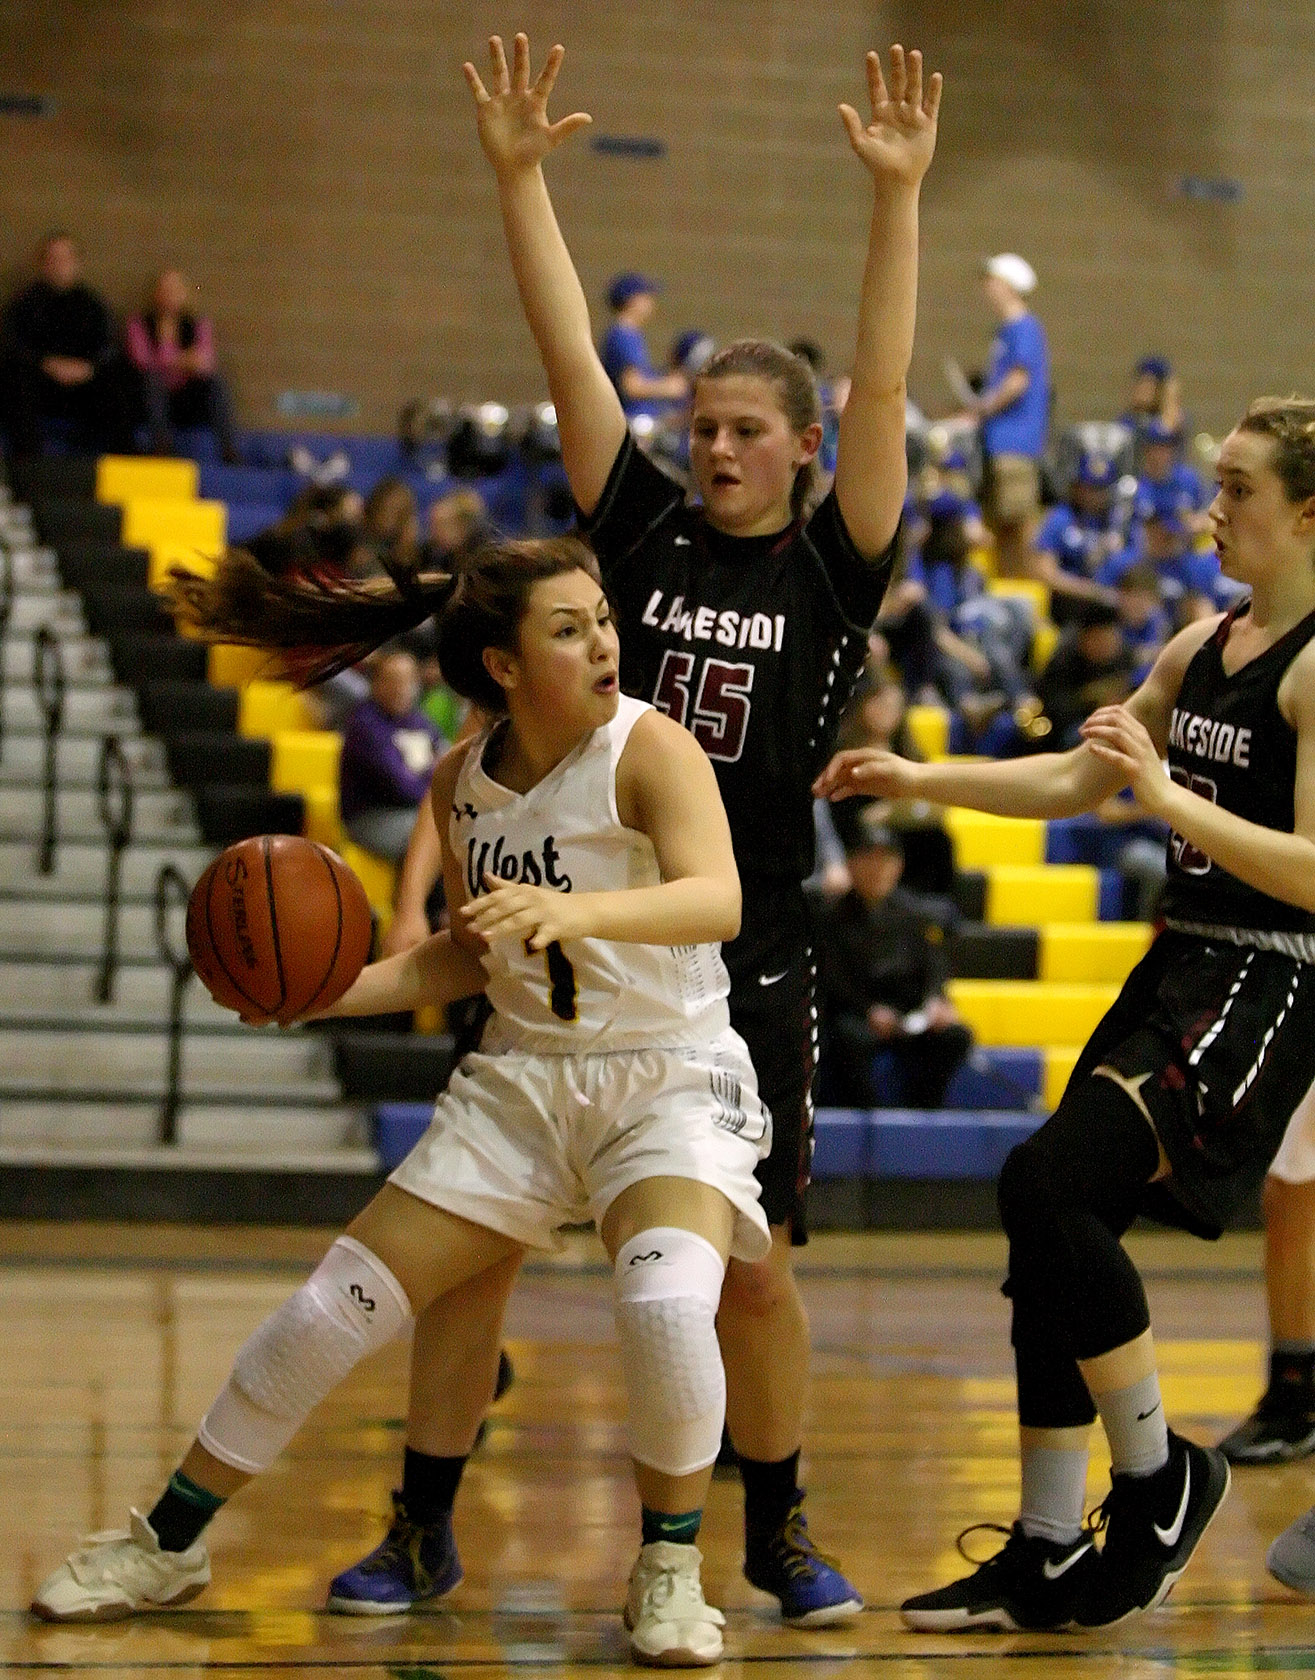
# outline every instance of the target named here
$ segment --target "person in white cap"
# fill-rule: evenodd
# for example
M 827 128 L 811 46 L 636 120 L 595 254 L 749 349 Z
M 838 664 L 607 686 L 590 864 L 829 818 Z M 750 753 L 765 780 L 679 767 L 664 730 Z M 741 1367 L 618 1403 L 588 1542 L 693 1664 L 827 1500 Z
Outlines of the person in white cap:
M 983 265 L 983 284 L 987 299 L 1002 323 L 993 342 L 984 387 L 970 408 L 980 423 L 985 462 L 984 511 L 996 540 L 1002 574 L 1017 577 L 1028 573 L 1030 535 L 1040 508 L 1038 462 L 1046 444 L 1051 394 L 1049 355 L 1044 328 L 1026 302 L 1037 286 L 1037 276 L 1030 263 L 1015 253 L 1000 253 Z

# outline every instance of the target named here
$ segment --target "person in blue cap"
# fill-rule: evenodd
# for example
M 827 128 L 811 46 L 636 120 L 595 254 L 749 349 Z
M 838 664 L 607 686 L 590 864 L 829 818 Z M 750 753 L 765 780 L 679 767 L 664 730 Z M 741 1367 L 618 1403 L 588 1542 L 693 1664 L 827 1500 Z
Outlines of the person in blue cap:
M 640 416 L 656 419 L 689 397 L 690 381 L 684 370 L 658 371 L 651 360 L 644 329 L 654 313 L 660 288 L 657 281 L 636 272 L 624 272 L 614 277 L 608 288 L 608 304 L 614 316 L 600 347 L 601 362 L 619 395 L 627 420 Z
M 1083 453 L 1065 500 L 1053 507 L 1045 517 L 1034 540 L 1033 574 L 1052 591 L 1052 615 L 1057 623 L 1066 623 L 1079 603 L 1092 600 L 1113 606 L 1115 600 L 1100 573 L 1115 556 L 1122 555 L 1128 548 L 1127 510 L 1116 495 L 1120 478 L 1116 464 L 1110 457 Z
M 1158 418 L 1151 418 L 1143 429 L 1140 475 L 1134 505 L 1134 517 L 1140 524 L 1158 516 L 1175 518 L 1183 522 L 1193 536 L 1210 531 L 1210 521 L 1206 509 L 1212 496 L 1200 474 L 1181 457 L 1182 431 Z

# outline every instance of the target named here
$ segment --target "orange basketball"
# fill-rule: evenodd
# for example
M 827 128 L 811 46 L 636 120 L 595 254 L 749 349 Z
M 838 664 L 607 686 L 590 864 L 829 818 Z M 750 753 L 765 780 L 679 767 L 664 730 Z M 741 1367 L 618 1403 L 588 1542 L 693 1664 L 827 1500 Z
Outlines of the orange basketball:
M 205 870 L 190 895 L 186 923 L 187 946 L 195 969 L 215 1000 L 254 1022 L 288 1025 L 309 1010 L 326 1007 L 338 999 L 356 979 L 368 957 L 372 935 L 371 913 L 363 887 L 346 863 L 327 847 L 294 835 L 255 836 L 228 847 Z

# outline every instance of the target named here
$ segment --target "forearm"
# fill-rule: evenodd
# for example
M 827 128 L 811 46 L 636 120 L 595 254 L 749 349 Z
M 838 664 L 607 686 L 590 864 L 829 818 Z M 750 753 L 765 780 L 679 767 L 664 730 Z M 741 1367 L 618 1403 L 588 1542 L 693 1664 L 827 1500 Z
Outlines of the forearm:
M 432 800 L 426 797 L 421 802 L 399 877 L 395 903 L 398 915 L 422 913 L 442 869 L 442 843 L 433 813 Z
M 858 327 L 850 397 L 844 414 L 848 421 L 851 404 L 869 399 L 888 400 L 897 392 L 901 398 L 912 355 L 916 317 L 918 274 L 919 188 L 902 184 L 875 190 L 866 261 L 860 296 Z
M 960 806 L 998 815 L 1050 819 L 1074 815 L 1092 809 L 1120 785 L 1118 775 L 1102 767 L 1085 748 L 1070 753 L 1036 755 L 1018 759 L 991 761 L 978 764 L 928 763 L 911 766 L 912 796 L 943 805 Z
M 587 894 L 591 937 L 619 942 L 676 946 L 730 940 L 739 932 L 741 899 L 738 882 L 715 876 L 690 876 L 651 887 Z
M 308 1017 L 312 1019 L 375 1015 L 413 1010 L 424 1005 L 444 1006 L 484 990 L 487 976 L 480 960 L 456 942 L 446 930 L 403 953 L 366 966 L 348 991 L 333 1005 Z
M 553 208 L 541 167 L 498 177 L 499 199 L 508 251 L 526 319 L 540 353 L 555 403 L 565 398 L 574 372 L 595 359 L 588 303 Z
M 1173 783 L 1166 783 L 1166 791 L 1155 811 L 1181 836 L 1238 879 L 1267 895 L 1315 913 L 1315 842 L 1301 835 L 1271 829 L 1251 822 Z

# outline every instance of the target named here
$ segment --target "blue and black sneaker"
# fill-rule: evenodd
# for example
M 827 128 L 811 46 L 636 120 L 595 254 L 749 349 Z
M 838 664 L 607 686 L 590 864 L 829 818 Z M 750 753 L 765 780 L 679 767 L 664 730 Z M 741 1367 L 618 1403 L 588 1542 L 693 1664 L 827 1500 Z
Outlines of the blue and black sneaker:
M 863 1598 L 832 1562 L 817 1551 L 808 1533 L 801 1494 L 781 1527 L 759 1539 L 748 1540 L 743 1573 L 751 1585 L 778 1598 L 783 1619 L 789 1626 L 809 1628 L 825 1627 L 848 1620 L 863 1610 Z
M 404 1613 L 417 1604 L 444 1596 L 461 1582 L 463 1573 L 455 1542 L 450 1512 L 429 1527 L 422 1527 L 410 1519 L 398 1492 L 392 1494 L 394 1513 L 386 1538 L 372 1553 L 333 1579 L 327 1601 L 328 1610 L 355 1615 L 387 1615 Z

